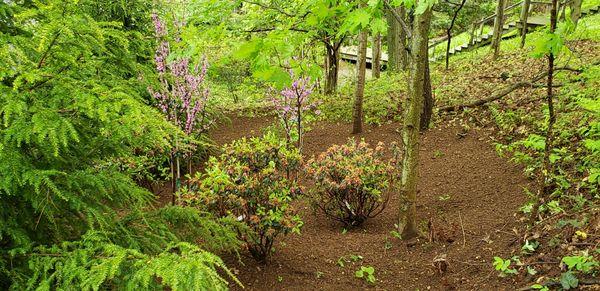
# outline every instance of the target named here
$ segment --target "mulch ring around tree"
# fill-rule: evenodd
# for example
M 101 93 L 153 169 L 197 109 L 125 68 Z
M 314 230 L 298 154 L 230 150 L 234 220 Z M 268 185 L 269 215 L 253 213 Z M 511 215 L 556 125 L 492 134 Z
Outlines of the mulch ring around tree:
M 521 169 L 498 156 L 485 136 L 474 130 L 465 132 L 459 125 L 431 129 L 422 135 L 420 153 L 418 202 L 417 207 L 419 226 L 425 236 L 415 241 L 401 241 L 391 233 L 397 221 L 398 195 L 393 193 L 388 206 L 383 213 L 357 228 L 346 230 L 340 225 L 313 211 L 306 201 L 300 201 L 297 206 L 305 223 L 301 235 L 290 235 L 277 241 L 275 251 L 267 265 L 257 263 L 243 252 L 239 261 L 236 257 L 224 256 L 228 265 L 248 290 L 355 290 L 367 288 L 393 290 L 446 290 L 450 289 L 471 290 L 511 290 L 521 286 L 509 278 L 499 278 L 492 265 L 493 256 L 508 257 L 518 239 L 512 229 L 518 225 L 514 212 L 527 201 L 523 189 L 533 184 L 521 174 Z M 350 136 L 351 124 L 318 123 L 306 134 L 303 152 L 306 158 L 324 151 L 332 145 L 345 143 Z M 274 118 L 249 118 L 237 117 L 212 132 L 211 136 L 217 144 L 227 143 L 237 138 L 261 135 L 261 129 L 273 124 Z M 353 137 L 363 138 L 374 147 L 379 141 L 387 145 L 400 141 L 399 124 L 394 123 L 376 127 L 366 127 L 365 133 Z M 376 284 L 355 277 L 355 272 L 362 266 L 375 268 Z M 232 283 L 232 289 L 240 289 Z

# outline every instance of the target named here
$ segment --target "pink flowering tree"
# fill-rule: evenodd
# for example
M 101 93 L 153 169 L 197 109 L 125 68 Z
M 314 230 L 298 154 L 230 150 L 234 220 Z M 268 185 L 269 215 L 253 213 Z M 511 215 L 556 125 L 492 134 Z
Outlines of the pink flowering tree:
M 203 60 L 200 64 L 192 65 L 189 57 L 172 58 L 167 27 L 155 13 L 152 17 L 155 28 L 155 35 L 158 41 L 158 46 L 155 53 L 155 63 L 158 76 L 159 85 L 157 89 L 149 87 L 148 90 L 155 100 L 158 108 L 163 112 L 169 121 L 178 127 L 185 133 L 185 137 L 176 136 L 174 148 L 171 154 L 171 166 L 173 194 L 177 191 L 181 183 L 181 171 L 180 158 L 187 159 L 188 172 L 191 172 L 192 154 L 195 147 L 182 147 L 181 142 L 182 138 L 186 138 L 204 134 L 213 122 L 213 119 L 208 116 L 206 106 L 210 91 L 204 86 L 207 70 L 207 61 Z M 175 26 L 176 30 L 183 26 L 184 22 L 176 22 Z M 174 38 L 175 42 L 182 41 L 177 34 Z M 172 202 L 175 203 L 175 195 Z
M 280 119 L 286 135 L 287 142 L 291 145 L 295 140 L 297 148 L 301 151 L 303 143 L 303 137 L 304 129 L 303 124 L 306 111 L 312 111 L 316 114 L 320 114 L 317 109 L 318 103 L 309 100 L 315 86 L 308 77 L 294 79 L 293 73 L 290 73 L 293 81 L 291 85 L 282 89 L 272 100 L 276 111 Z

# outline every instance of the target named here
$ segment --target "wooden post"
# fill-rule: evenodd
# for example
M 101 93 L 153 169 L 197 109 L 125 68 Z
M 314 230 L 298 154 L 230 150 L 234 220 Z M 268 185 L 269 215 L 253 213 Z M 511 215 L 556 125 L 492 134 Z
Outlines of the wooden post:
M 474 23 L 473 22 L 472 27 L 470 35 L 470 39 L 469 43 L 470 45 L 474 45 L 475 43 L 475 35 L 476 27 L 476 23 Z
M 571 10 L 570 17 L 576 28 L 579 19 L 581 16 L 581 12 L 582 0 L 572 0 L 570 6 L 571 6 Z
M 480 32 L 479 36 L 482 37 L 484 33 L 484 28 L 485 24 L 484 19 L 482 19 L 480 25 Z

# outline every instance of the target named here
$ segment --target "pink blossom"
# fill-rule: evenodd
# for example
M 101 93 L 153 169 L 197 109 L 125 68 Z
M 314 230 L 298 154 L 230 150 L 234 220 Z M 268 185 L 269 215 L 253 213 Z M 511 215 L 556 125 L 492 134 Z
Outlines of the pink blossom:
M 148 90 L 157 103 L 157 107 L 164 113 L 171 122 L 177 126 L 181 127 L 186 134 L 192 134 L 193 132 L 206 130 L 209 121 L 205 120 L 205 109 L 209 94 L 208 88 L 204 88 L 204 82 L 207 72 L 208 63 L 205 58 L 202 62 L 202 68 L 200 71 L 199 62 L 190 70 L 190 58 L 186 57 L 176 59 L 169 61 L 169 57 L 171 53 L 169 43 L 166 39 L 167 33 L 165 26 L 155 13 L 152 17 L 155 27 L 155 35 L 159 41 L 155 56 L 156 69 L 159 74 L 159 80 L 162 87 L 158 90 L 149 87 Z M 184 26 L 186 24 L 182 20 L 175 25 Z

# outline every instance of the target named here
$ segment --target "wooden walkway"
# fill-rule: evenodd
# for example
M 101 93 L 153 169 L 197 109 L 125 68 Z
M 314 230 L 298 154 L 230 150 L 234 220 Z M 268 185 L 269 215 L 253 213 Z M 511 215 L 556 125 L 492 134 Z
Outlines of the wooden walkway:
M 349 47 L 344 47 L 340 48 L 340 55 L 341 59 L 352 63 L 356 63 L 357 61 L 357 56 L 358 48 L 355 46 L 347 46 Z M 372 57 L 373 55 L 372 50 L 371 48 L 367 48 L 367 64 L 370 65 L 372 61 Z M 388 59 L 388 54 L 382 50 L 381 55 L 381 60 L 382 64 L 387 63 Z

